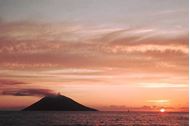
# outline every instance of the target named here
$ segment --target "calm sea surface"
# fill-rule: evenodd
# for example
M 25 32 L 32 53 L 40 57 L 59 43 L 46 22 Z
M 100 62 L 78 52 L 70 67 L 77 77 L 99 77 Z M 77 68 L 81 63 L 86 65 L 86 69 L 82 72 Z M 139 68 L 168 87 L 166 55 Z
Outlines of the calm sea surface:
M 139 112 L 0 112 L 0 126 L 188 126 L 189 113 L 161 113 Z

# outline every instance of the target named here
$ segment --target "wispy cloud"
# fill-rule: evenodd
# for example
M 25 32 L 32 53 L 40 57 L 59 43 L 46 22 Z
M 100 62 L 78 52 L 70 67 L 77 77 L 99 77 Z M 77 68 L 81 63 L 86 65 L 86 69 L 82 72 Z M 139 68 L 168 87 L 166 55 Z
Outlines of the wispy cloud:
M 141 87 L 148 88 L 186 88 L 189 86 L 186 84 L 176 84 L 162 83 L 146 83 L 138 85 Z
M 52 95 L 56 93 L 52 90 L 48 89 L 9 89 L 7 90 L 2 91 L 2 93 L 0 94 L 5 95 L 20 96 L 41 96 Z
M 147 100 L 147 102 L 156 103 L 167 103 L 171 101 L 164 99 L 160 99 L 162 100 Z
M 5 86 L 12 86 L 19 85 L 28 84 L 26 82 L 20 81 L 9 79 L 0 79 L 0 87 Z
M 139 58 L 143 62 L 147 62 L 158 63 L 164 60 L 168 64 L 179 66 L 176 63 L 184 64 L 187 63 L 188 51 L 188 40 L 185 32 L 178 31 L 177 29 L 172 30 L 163 32 L 154 28 L 139 28 L 141 29 L 133 28 L 123 28 L 117 29 L 111 28 L 114 26 L 104 27 L 92 27 L 83 25 L 71 24 L 65 24 L 35 23 L 20 22 L 16 23 L 1 23 L 2 28 L 0 32 L 4 33 L 0 35 L 0 64 L 5 67 L 17 67 L 21 68 L 38 67 L 56 67 L 63 66 L 72 68 L 75 67 L 121 67 L 123 64 L 116 63 L 121 61 L 126 64 L 122 67 L 131 66 L 130 62 L 138 62 Z M 169 54 L 174 58 L 171 59 Z M 154 34 L 153 36 L 149 36 L 150 34 Z M 133 60 L 130 56 L 134 56 Z M 133 67 L 136 67 L 135 63 Z M 170 62 L 171 60 L 175 61 Z M 175 30 L 175 34 L 173 33 Z M 143 37 L 148 36 L 145 38 Z

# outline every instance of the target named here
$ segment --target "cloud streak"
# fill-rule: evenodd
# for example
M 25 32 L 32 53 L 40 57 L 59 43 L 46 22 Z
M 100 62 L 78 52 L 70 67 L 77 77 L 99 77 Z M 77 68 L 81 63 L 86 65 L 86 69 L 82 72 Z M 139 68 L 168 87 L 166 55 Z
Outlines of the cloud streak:
M 19 96 L 39 96 L 54 95 L 55 93 L 55 92 L 49 89 L 7 89 L 9 90 L 2 91 L 2 93 L 0 94 L 4 95 Z
M 8 79 L 0 79 L 0 87 L 4 86 L 8 86 L 21 85 L 26 84 L 28 83 L 20 81 Z
M 186 30 L 176 28 L 168 29 L 167 31 L 156 27 L 147 27 L 135 28 L 127 26 L 117 27 L 110 25 L 94 26 L 81 24 L 65 23 L 30 22 L 0 22 L 2 28 L 0 30 L 3 34 L 0 35 L 0 66 L 6 71 L 2 72 L 2 77 L 19 77 L 23 79 L 29 78 L 35 80 L 48 81 L 53 82 L 53 80 L 57 82 L 61 81 L 70 83 L 74 82 L 78 83 L 82 82 L 89 83 L 99 82 L 102 81 L 103 83 L 108 82 L 112 83 L 110 79 L 116 79 L 122 83 L 125 81 L 129 81 L 131 83 L 137 83 L 137 80 L 146 79 L 148 83 L 154 83 L 155 79 L 160 81 L 156 83 L 172 83 L 172 85 L 179 83 L 187 84 L 188 62 L 188 38 Z M 134 77 L 130 77 L 128 76 L 136 73 L 146 75 L 135 80 Z M 8 73 L 6 70 L 13 70 Z M 155 78 L 154 76 L 156 76 L 160 76 Z
M 175 35 L 168 31 L 163 32 L 158 30 L 152 29 L 143 28 L 139 29 L 135 28 L 128 28 L 116 29 L 108 27 L 96 27 L 98 28 L 83 25 L 65 24 L 31 23 L 23 22 L 18 23 L 1 23 L 2 28 L 0 32 L 4 33 L 0 35 L 0 64 L 5 67 L 34 67 L 58 67 L 56 66 L 77 67 L 83 66 L 92 67 L 121 67 L 116 61 L 123 62 L 127 65 L 122 67 L 130 66 L 130 62 L 138 62 L 139 57 L 144 63 L 149 57 L 149 62 L 153 62 L 153 64 L 155 60 L 158 63 L 163 61 L 169 64 L 178 66 L 180 64 L 175 64 L 180 61 L 182 64 L 187 63 L 188 51 L 188 39 L 185 32 L 178 31 L 174 32 L 179 35 L 179 37 Z M 167 59 L 169 54 L 171 54 L 175 61 L 170 62 L 172 58 Z M 154 34 L 154 36 L 147 37 L 143 39 L 140 39 L 143 37 L 151 35 L 149 34 Z M 134 56 L 133 60 L 130 56 Z M 106 62 L 110 62 L 110 64 L 106 64 Z M 166 36 L 171 35 L 170 38 Z
M 149 88 L 186 88 L 189 86 L 186 84 L 174 84 L 160 83 L 151 83 L 153 84 L 148 83 L 146 84 L 141 84 L 140 87 Z

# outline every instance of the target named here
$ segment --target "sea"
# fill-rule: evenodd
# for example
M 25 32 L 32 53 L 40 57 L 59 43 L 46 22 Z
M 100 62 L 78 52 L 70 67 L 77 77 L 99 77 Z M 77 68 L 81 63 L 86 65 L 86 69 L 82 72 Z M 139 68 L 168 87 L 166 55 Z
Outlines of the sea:
M 52 111 L 3 111 L 1 112 L 0 113 L 0 126 L 188 126 L 189 124 L 189 113 L 185 113 L 173 112 L 169 113 L 149 112 L 103 112 L 99 111 L 95 112 L 74 112 Z

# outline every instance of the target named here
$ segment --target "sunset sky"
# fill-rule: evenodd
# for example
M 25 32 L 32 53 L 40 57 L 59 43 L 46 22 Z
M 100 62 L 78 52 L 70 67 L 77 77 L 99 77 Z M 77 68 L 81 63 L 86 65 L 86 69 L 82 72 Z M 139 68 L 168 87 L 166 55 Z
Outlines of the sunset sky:
M 137 110 L 156 110 L 163 107 L 170 111 L 188 111 L 188 12 L 188 0 L 0 0 L 0 110 L 17 110 L 25 107 L 37 101 L 42 97 L 46 95 L 60 93 L 73 99 L 85 105 L 102 110 L 126 110 L 130 109 Z

